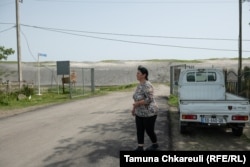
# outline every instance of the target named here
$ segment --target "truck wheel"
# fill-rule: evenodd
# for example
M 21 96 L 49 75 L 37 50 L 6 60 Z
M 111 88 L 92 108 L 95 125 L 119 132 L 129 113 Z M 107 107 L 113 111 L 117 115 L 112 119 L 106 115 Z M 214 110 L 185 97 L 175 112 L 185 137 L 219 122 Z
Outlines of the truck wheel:
M 233 127 L 232 129 L 232 133 L 236 136 L 241 136 L 243 133 L 243 127 Z
M 179 129 L 181 134 L 185 134 L 187 130 L 187 126 L 182 124 L 180 121 L 179 125 Z

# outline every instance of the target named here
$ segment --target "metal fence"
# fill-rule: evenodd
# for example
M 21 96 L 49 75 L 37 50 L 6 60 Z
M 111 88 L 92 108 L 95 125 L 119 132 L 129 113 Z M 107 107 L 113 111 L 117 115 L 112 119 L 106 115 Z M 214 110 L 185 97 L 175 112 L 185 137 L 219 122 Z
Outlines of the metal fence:
M 248 70 L 243 70 L 242 73 L 240 86 L 241 90 L 238 90 L 239 85 L 238 80 L 238 76 L 235 71 L 229 70 L 231 71 L 225 71 L 225 75 L 226 91 L 243 97 L 250 99 L 250 79 L 249 74 L 250 76 L 250 72 L 246 67 L 244 68 Z
M 81 68 L 73 67 L 70 69 L 71 73 L 71 74 L 67 76 L 60 76 L 61 78 L 61 83 L 62 84 L 58 85 L 58 93 L 68 93 L 70 96 L 72 98 L 85 95 L 90 93 L 94 93 L 95 91 L 94 69 L 95 68 Z
M 20 89 L 20 85 L 18 81 L 11 81 L 7 80 L 6 82 L 2 82 L 0 85 L 0 93 L 9 93 L 17 91 Z M 34 83 L 29 83 L 25 81 L 21 82 L 21 85 L 24 86 L 28 86 L 30 88 L 34 88 Z
M 20 84 L 24 87 L 25 86 L 34 89 L 34 93 L 42 95 L 43 94 L 49 92 L 61 94 L 69 94 L 69 97 L 74 98 L 74 97 L 86 95 L 95 92 L 95 80 L 94 76 L 95 72 L 94 68 L 87 68 L 71 67 L 70 70 L 70 75 L 57 75 L 55 68 L 42 67 L 40 70 L 42 72 L 40 76 L 40 82 L 39 84 L 38 77 L 38 73 L 36 72 L 31 73 L 27 72 L 24 73 L 24 78 L 30 78 L 32 79 L 28 81 L 24 81 Z M 2 94 L 16 92 L 20 90 L 19 83 L 18 81 L 10 81 L 8 80 L 0 83 L 0 93 Z

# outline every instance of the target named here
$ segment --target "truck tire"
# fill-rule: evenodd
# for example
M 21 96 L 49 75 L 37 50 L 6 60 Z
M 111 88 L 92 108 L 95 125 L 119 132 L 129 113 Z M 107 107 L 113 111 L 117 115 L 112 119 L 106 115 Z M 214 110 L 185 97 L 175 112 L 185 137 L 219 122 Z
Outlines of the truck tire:
M 241 136 L 243 133 L 243 127 L 233 127 L 232 129 L 232 133 L 236 136 Z
M 183 123 L 179 122 L 179 130 L 181 134 L 185 134 L 187 131 L 187 126 L 182 124 Z

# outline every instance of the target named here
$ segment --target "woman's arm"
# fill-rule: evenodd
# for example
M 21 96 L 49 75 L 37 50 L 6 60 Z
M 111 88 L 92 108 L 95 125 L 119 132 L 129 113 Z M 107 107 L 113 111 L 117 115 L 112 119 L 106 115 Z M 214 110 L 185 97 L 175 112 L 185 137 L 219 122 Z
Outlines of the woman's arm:
M 153 87 L 150 85 L 145 86 L 143 89 L 145 90 L 143 90 L 145 97 L 144 99 L 137 101 L 134 102 L 133 106 L 136 107 L 143 105 L 146 105 L 152 102 L 154 97 L 153 94 Z
M 146 85 L 144 89 L 145 95 L 144 104 L 148 104 L 152 102 L 154 97 L 153 93 L 153 89 L 152 85 L 148 84 L 150 85 Z

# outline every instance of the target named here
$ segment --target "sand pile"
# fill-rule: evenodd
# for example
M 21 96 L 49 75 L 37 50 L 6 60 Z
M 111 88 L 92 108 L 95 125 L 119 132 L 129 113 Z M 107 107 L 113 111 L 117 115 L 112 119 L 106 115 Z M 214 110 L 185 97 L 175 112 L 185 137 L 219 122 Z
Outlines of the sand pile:
M 170 78 L 170 66 L 177 65 L 181 65 L 185 64 L 197 67 L 207 67 L 222 68 L 233 69 L 237 71 L 238 65 L 238 61 L 230 59 L 218 59 L 214 60 L 198 60 L 198 62 L 192 61 L 187 62 L 185 61 L 172 61 L 168 60 L 158 61 L 124 61 L 102 62 L 70 62 L 70 70 L 76 72 L 77 76 L 77 82 L 86 84 L 86 85 L 90 84 L 91 80 L 91 75 L 90 68 L 94 68 L 94 73 L 95 85 L 99 86 L 104 85 L 120 85 L 133 83 L 137 82 L 136 78 L 136 74 L 138 65 L 143 65 L 148 68 L 149 72 L 149 80 L 153 82 L 169 82 Z M 41 62 L 40 73 L 40 85 L 54 85 L 61 84 L 62 75 L 57 75 L 57 71 L 56 62 Z M 0 62 L 0 82 L 4 82 L 8 80 L 13 82 L 18 80 L 18 74 L 17 63 L 8 63 Z M 38 72 L 37 63 L 22 63 L 23 78 L 27 83 L 32 83 L 37 86 L 38 80 Z M 247 65 L 250 66 L 250 60 L 243 60 L 242 65 L 243 67 Z

